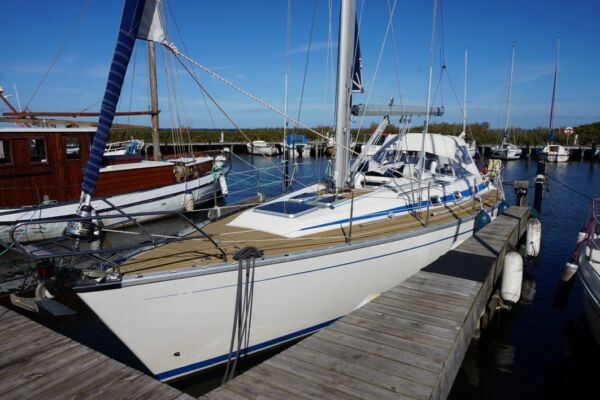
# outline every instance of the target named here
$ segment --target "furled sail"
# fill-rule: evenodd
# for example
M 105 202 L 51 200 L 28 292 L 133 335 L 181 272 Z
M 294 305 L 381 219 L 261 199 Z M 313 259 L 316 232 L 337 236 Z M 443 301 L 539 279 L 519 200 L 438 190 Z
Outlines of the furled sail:
M 161 43 L 166 39 L 161 18 L 160 7 L 160 0 L 146 0 L 146 2 L 140 23 L 140 25 L 137 37 L 140 39 L 154 42 Z
M 362 62 L 360 46 L 358 31 L 358 23 L 355 19 L 355 49 L 353 69 L 352 80 L 352 92 L 357 93 L 364 93 L 364 88 L 362 78 Z
M 124 7 L 117 41 L 109 73 L 104 96 L 101 107 L 98 125 L 84 174 L 82 191 L 88 201 L 95 188 L 110 129 L 112 125 L 117 105 L 126 73 L 128 64 L 130 60 L 136 38 L 155 41 L 162 41 L 164 37 L 162 26 L 158 12 L 158 0 L 126 0 Z

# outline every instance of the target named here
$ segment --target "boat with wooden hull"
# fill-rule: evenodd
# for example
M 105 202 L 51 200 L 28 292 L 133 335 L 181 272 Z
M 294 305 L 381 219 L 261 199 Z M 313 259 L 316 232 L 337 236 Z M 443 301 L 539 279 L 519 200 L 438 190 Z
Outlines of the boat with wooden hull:
M 24 222 L 29 223 L 13 232 L 14 239 L 24 242 L 60 237 L 67 223 L 32 225 L 37 220 L 58 218 L 63 219 L 76 214 L 84 167 L 89 156 L 90 140 L 96 131 L 96 128 L 44 128 L 30 127 L 26 128 L 0 128 L 0 144 L 3 148 L 0 169 L 0 240 L 10 244 L 13 240 L 10 233 L 14 225 Z M 186 201 L 197 203 L 211 199 L 218 189 L 218 174 L 213 174 L 214 157 L 183 158 L 165 161 L 142 161 L 139 151 L 134 155 L 106 153 L 95 190 L 94 203 L 98 206 L 97 213 L 109 215 L 118 212 L 116 208 L 122 207 L 129 212 L 176 211 L 184 210 Z M 110 223 L 123 223 L 123 220 L 114 220 Z M 138 222 L 152 218 L 142 217 Z

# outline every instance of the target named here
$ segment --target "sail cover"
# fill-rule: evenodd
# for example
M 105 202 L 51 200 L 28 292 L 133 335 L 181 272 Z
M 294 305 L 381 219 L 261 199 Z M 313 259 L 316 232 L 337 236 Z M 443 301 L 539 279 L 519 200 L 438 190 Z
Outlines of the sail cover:
M 355 19 L 355 49 L 353 69 L 352 78 L 352 92 L 357 93 L 364 93 L 364 88 L 362 80 L 362 62 L 360 46 L 358 31 L 358 23 Z
M 86 195 L 91 195 L 95 188 L 98 176 L 110 129 L 112 125 L 117 105 L 120 95 L 127 68 L 140 27 L 143 13 L 155 12 L 156 0 L 126 0 L 123 12 L 117 41 L 108 77 L 106 88 L 101 107 L 97 130 L 95 134 L 92 146 L 84 174 L 82 190 Z M 146 33 L 154 30 L 149 28 L 155 20 L 154 15 L 150 15 L 145 19 L 152 22 L 146 27 Z
M 140 23 L 138 34 L 138 39 L 146 40 L 158 43 L 162 43 L 165 39 L 165 35 L 161 19 L 160 8 L 160 0 L 146 0 L 143 14 Z

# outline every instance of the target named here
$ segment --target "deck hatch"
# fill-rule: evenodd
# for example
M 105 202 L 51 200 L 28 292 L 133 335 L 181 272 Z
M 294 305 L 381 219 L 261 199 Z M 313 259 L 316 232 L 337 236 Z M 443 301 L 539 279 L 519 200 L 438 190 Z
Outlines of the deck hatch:
M 273 215 L 290 218 L 294 218 L 304 214 L 308 213 L 317 209 L 318 207 L 314 205 L 296 201 L 280 201 L 272 203 L 266 204 L 255 208 L 254 211 L 255 212 Z

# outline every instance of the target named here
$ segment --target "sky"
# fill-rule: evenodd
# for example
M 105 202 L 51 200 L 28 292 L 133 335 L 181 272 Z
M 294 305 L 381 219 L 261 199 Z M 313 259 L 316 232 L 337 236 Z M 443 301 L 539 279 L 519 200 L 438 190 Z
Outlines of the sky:
M 526 128 L 548 127 L 557 41 L 560 36 L 560 53 L 554 127 L 571 126 L 600 121 L 600 10 L 600 0 L 507 0 L 501 1 L 457 0 L 443 1 L 437 10 L 431 95 L 433 105 L 444 105 L 446 113 L 432 122 L 462 122 L 465 49 L 468 53 L 467 94 L 467 122 L 488 122 L 493 128 L 502 128 L 505 121 L 512 44 L 516 46 L 509 125 Z M 330 0 L 291 0 L 290 23 L 288 27 L 288 0 L 169 0 L 164 7 L 168 38 L 186 55 L 280 110 L 285 110 L 285 71 L 288 64 L 288 114 L 311 126 L 333 124 L 333 80 L 336 60 L 339 0 L 332 0 L 331 17 L 329 11 Z M 0 83 L 12 104 L 34 111 L 97 111 L 103 95 L 123 5 L 123 0 L 1 0 L 0 13 L 5 34 L 0 61 Z M 354 103 L 388 104 L 393 97 L 395 104 L 424 105 L 427 99 L 433 1 L 385 0 L 357 0 L 365 93 L 354 96 Z M 230 128 L 282 127 L 284 118 L 197 69 L 197 79 L 227 114 L 223 115 L 167 51 L 157 51 L 161 127 L 180 124 L 197 128 Z M 149 102 L 146 43 L 138 40 L 119 103 L 120 111 L 147 110 Z M 148 125 L 147 119 L 135 118 L 128 121 Z M 376 120 L 354 121 L 367 126 Z M 421 124 L 423 119 L 413 119 L 413 125 Z M 389 25 L 391 6 L 395 12 Z M 0 112 L 8 110 L 0 103 Z M 117 122 L 129 122 L 122 116 Z M 288 28 L 290 40 L 286 46 Z

